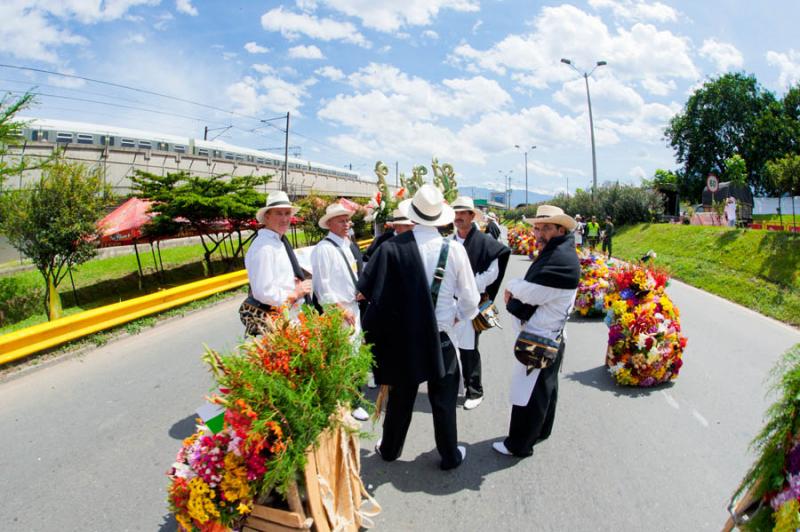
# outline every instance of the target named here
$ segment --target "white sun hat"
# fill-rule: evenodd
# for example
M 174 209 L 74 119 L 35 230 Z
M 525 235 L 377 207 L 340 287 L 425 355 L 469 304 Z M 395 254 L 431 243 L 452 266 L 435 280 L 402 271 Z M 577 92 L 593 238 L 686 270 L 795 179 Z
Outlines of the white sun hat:
M 474 206 L 474 202 L 471 197 L 463 196 L 458 196 L 451 206 L 455 212 L 468 210 L 475 214 L 475 220 L 479 221 L 483 219 L 483 215 L 482 211 L 478 209 Z
M 319 221 L 318 224 L 322 229 L 329 229 L 328 223 L 332 218 L 343 215 L 348 215 L 348 217 L 352 217 L 354 213 L 349 209 L 340 203 L 338 201 L 327 206 L 325 214 Z
M 565 213 L 562 209 L 558 207 L 549 205 L 540 205 L 537 209 L 535 218 L 525 218 L 525 221 L 531 224 L 544 223 L 550 223 L 560 225 L 564 227 L 569 231 L 573 231 L 577 225 L 577 221 Z
M 295 215 L 299 211 L 299 207 L 292 205 L 286 193 L 282 191 L 274 191 L 269 194 L 267 199 L 266 206 L 259 209 L 256 214 L 256 220 L 263 225 L 265 224 L 265 217 L 268 210 L 274 208 L 292 208 L 292 215 Z
M 408 218 L 415 223 L 421 225 L 435 227 L 447 225 L 453 222 L 454 218 L 454 212 L 453 208 L 446 204 L 442 192 L 437 188 L 430 184 L 424 184 L 419 189 L 411 200 L 407 214 Z

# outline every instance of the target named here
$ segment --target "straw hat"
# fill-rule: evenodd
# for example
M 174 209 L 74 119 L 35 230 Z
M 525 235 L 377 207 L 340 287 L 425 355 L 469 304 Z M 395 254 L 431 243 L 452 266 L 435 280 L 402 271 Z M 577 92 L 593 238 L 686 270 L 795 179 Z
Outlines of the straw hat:
M 454 218 L 454 211 L 445 201 L 442 192 L 434 186 L 429 184 L 424 184 L 419 189 L 411 201 L 407 213 L 408 218 L 415 223 L 421 225 L 435 227 L 447 225 L 453 222 Z
M 412 199 L 408 199 L 401 202 L 396 209 L 392 212 L 392 219 L 391 223 L 394 225 L 414 225 L 414 222 L 409 219 L 407 215 L 408 209 Z
M 451 205 L 454 211 L 472 211 L 475 215 L 475 220 L 479 221 L 483 219 L 483 213 L 479 209 L 475 208 L 473 199 L 471 197 L 463 196 L 459 196 Z
M 338 201 L 327 206 L 325 214 L 319 221 L 318 224 L 322 229 L 329 229 L 328 223 L 332 218 L 343 215 L 347 215 L 348 217 L 352 217 L 354 213 L 349 209 L 340 203 Z
M 267 199 L 266 206 L 259 209 L 256 214 L 256 220 L 263 225 L 265 224 L 265 218 L 267 211 L 273 208 L 292 208 L 292 215 L 296 214 L 299 210 L 299 207 L 292 205 L 286 193 L 282 191 L 274 191 L 269 194 Z
M 526 218 L 525 221 L 531 224 L 551 223 L 563 226 L 569 231 L 573 231 L 577 225 L 577 221 L 565 213 L 562 209 L 558 207 L 549 205 L 542 205 L 537 208 L 536 216 L 532 218 Z

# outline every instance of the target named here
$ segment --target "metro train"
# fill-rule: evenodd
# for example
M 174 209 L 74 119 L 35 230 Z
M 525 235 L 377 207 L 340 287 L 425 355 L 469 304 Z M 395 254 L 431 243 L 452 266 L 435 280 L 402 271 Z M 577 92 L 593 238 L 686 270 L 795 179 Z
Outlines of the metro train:
M 26 124 L 22 132 L 25 141 L 66 145 L 108 146 L 115 149 L 140 151 L 145 150 L 168 152 L 216 160 L 229 161 L 282 169 L 284 165 L 284 157 L 273 153 L 236 146 L 220 141 L 210 141 L 131 129 L 77 122 L 46 119 L 32 119 L 20 118 Z M 359 173 L 344 169 L 291 157 L 287 161 L 290 170 L 310 171 L 318 174 L 353 180 L 359 180 Z

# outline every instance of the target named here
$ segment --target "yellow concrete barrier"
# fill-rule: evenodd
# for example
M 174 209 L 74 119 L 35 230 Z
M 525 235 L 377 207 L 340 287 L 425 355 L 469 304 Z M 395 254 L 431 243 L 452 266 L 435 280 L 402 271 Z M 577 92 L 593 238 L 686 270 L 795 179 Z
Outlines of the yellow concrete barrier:
M 248 282 L 246 271 L 242 270 L 221 275 L 114 304 L 86 311 L 50 322 L 37 325 L 0 336 L 0 365 L 5 364 L 32 354 L 135 319 L 172 308 L 199 299 L 244 285 Z
M 221 275 L 114 304 L 86 311 L 53 321 L 33 326 L 0 336 L 0 366 L 55 346 L 159 312 L 247 284 L 248 280 L 246 270 L 240 270 L 227 274 Z M 363 249 L 369 246 L 373 239 L 368 239 L 357 242 L 358 246 Z

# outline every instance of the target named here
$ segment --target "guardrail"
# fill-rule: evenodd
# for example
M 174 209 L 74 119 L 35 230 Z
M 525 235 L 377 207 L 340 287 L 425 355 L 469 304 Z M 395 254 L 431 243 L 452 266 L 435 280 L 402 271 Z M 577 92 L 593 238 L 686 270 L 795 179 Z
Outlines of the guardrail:
M 61 344 L 153 314 L 247 284 L 248 280 L 246 270 L 233 272 L 190 283 L 144 296 L 82 312 L 63 318 L 33 326 L 0 336 L 0 366 Z M 368 247 L 372 239 L 357 242 L 360 248 Z

